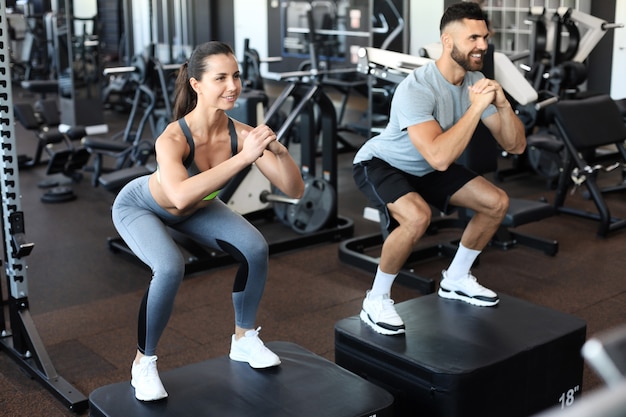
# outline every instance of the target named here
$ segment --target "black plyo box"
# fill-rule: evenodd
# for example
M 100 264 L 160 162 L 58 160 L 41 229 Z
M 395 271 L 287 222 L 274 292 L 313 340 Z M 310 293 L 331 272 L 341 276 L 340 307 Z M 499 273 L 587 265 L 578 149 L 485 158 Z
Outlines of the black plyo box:
M 335 327 L 335 363 L 384 388 L 394 395 L 394 416 L 463 417 L 517 417 L 528 416 L 553 406 L 568 406 L 580 396 L 582 388 L 583 360 L 580 351 L 586 337 L 586 323 L 579 318 L 502 294 L 500 303 L 495 307 L 475 307 L 460 301 L 441 299 L 435 293 L 397 304 L 396 308 L 406 324 L 406 335 L 386 336 L 376 333 L 356 316 L 340 320 Z
M 170 397 L 153 403 L 135 400 L 134 391 L 128 380 L 98 388 L 89 395 L 90 417 L 259 417 L 263 416 L 300 417 L 391 417 L 393 398 L 391 394 L 376 385 L 293 343 L 280 341 L 267 343 L 268 347 L 281 357 L 281 366 L 260 370 L 252 369 L 247 363 L 232 361 L 226 356 L 188 365 L 161 373 L 161 378 Z

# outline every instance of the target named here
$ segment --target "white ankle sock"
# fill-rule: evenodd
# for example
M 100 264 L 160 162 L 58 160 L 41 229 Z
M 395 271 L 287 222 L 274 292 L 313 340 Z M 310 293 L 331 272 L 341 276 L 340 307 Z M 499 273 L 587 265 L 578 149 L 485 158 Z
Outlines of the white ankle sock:
M 380 267 L 378 267 L 371 290 L 370 289 L 369 295 L 375 296 L 377 295 L 390 294 L 391 288 L 397 274 L 392 274 L 381 271 Z
M 452 280 L 460 279 L 468 275 L 475 260 L 482 251 L 469 249 L 459 243 L 459 247 L 447 271 L 447 279 Z

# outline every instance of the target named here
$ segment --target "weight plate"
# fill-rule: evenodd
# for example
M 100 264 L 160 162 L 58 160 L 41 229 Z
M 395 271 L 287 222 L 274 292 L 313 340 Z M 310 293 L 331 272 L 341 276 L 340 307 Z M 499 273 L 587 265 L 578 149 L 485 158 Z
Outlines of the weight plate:
M 335 211 L 336 199 L 336 194 L 334 188 L 326 181 L 322 179 L 313 178 L 305 180 L 305 189 L 302 197 L 297 205 L 287 205 L 286 212 L 288 221 L 294 231 L 303 234 L 315 232 L 323 228 L 328 222 Z

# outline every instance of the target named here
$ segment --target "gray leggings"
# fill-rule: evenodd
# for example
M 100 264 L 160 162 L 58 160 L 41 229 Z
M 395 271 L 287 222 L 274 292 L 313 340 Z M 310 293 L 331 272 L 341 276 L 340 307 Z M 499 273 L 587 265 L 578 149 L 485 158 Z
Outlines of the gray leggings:
M 155 355 L 157 344 L 166 326 L 172 311 L 175 296 L 184 276 L 185 260 L 182 253 L 166 226 L 183 233 L 202 245 L 226 252 L 239 262 L 240 266 L 235 279 L 232 295 L 236 325 L 243 328 L 253 328 L 267 277 L 268 265 L 268 246 L 264 237 L 255 227 L 217 198 L 205 207 L 188 216 L 181 217 L 170 214 L 156 203 L 149 190 L 148 183 L 149 176 L 145 176 L 132 181 L 123 188 L 115 199 L 112 210 L 112 218 L 117 231 L 129 247 L 152 271 L 152 279 L 141 304 L 138 326 L 138 350 L 148 356 Z

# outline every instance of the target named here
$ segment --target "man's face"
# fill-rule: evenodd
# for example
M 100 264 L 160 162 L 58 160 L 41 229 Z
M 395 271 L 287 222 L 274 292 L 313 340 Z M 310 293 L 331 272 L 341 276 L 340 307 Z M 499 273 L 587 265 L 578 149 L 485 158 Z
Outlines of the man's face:
M 484 55 L 487 48 L 487 44 L 488 30 L 484 21 L 480 20 L 465 19 L 461 22 L 455 23 L 450 31 L 453 43 L 451 54 L 453 60 L 466 71 L 478 71 L 482 69 Z
M 480 71 L 483 66 L 483 57 L 484 53 L 478 50 L 473 50 L 468 53 L 461 51 L 455 43 L 451 52 L 451 56 L 454 61 L 466 71 Z

